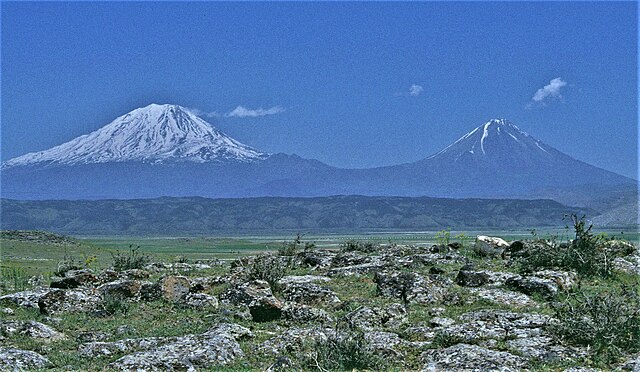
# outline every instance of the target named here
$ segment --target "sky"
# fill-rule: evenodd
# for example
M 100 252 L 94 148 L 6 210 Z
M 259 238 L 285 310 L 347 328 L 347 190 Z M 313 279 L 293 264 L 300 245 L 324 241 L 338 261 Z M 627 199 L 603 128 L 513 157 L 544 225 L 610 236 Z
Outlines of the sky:
M 151 103 L 172 103 L 191 108 L 216 127 L 240 141 L 262 151 L 292 153 L 340 167 L 362 168 L 416 161 L 434 153 L 491 118 L 506 118 L 542 141 L 582 161 L 638 179 L 637 3 L 587 2 L 412 3 L 211 3 L 128 2 L 24 3 L 2 1 L 1 6 L 1 86 L 0 155 L 3 161 L 27 152 L 43 150 L 102 127 L 120 115 Z

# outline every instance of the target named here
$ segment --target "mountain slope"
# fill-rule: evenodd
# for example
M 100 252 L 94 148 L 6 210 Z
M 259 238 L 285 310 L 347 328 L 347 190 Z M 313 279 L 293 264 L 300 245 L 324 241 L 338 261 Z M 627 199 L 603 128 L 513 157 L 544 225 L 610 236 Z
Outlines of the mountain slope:
M 174 161 L 187 161 L 199 163 L 210 162 L 237 161 L 246 162 L 264 158 L 268 155 L 261 153 L 229 137 L 181 106 L 164 104 L 164 105 L 151 104 L 145 107 L 136 109 L 116 119 L 102 128 L 45 151 L 29 153 L 5 162 L 3 168 L 31 165 L 71 165 L 135 161 L 149 163 L 164 163 Z
M 492 120 L 477 127 L 441 151 L 416 162 L 369 169 L 341 169 L 293 155 L 262 153 L 228 137 L 182 107 L 173 105 L 151 105 L 122 116 L 103 128 L 46 151 L 29 154 L 8 161 L 2 165 L 2 197 L 18 199 L 64 199 L 151 198 L 165 196 L 198 196 L 214 198 L 226 197 L 359 195 L 382 196 L 423 196 L 457 198 L 496 198 L 551 199 L 566 205 L 592 208 L 600 213 L 629 204 L 637 199 L 637 181 L 616 174 L 579 161 L 541 142 L 504 119 Z
M 565 213 L 590 213 L 590 211 L 567 207 L 549 200 L 526 200 L 504 199 L 500 200 L 387 197 L 336 196 L 313 198 L 276 198 L 272 197 L 231 199 L 171 198 L 123 200 L 69 201 L 30 201 L 2 200 L 4 221 L 2 229 L 29 229 L 46 230 L 69 234 L 130 235 L 170 235 L 230 233 L 239 232 L 268 232 L 289 231 L 293 233 L 313 231 L 370 231 L 374 229 L 388 230 L 462 228 L 502 229 L 507 228 L 558 227 L 564 225 L 562 218 Z

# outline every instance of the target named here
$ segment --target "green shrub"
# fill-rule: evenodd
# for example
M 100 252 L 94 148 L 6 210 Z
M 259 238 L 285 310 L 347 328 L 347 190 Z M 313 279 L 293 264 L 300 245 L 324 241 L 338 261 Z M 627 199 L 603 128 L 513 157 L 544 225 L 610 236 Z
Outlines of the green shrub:
M 567 294 L 559 301 L 551 305 L 559 322 L 551 324 L 550 329 L 553 334 L 560 339 L 574 345 L 587 346 L 593 349 L 596 354 L 596 358 L 607 364 L 614 362 L 626 352 L 634 353 L 640 351 L 640 293 L 640 283 L 636 283 L 633 287 L 621 286 L 612 286 L 601 288 L 595 292 L 589 292 L 579 289 Z
M 103 296 L 102 302 L 102 306 L 105 312 L 110 315 L 115 315 L 119 313 L 126 315 L 128 314 L 130 306 L 129 302 L 125 296 L 116 292 L 105 292 Z
M 128 252 L 124 252 L 118 251 L 116 253 L 112 253 L 113 266 L 116 271 L 122 271 L 132 269 L 141 269 L 145 267 L 150 261 L 150 256 L 145 254 L 140 253 L 140 248 L 138 245 L 135 249 L 131 244 Z
M 10 266 L 12 267 L 2 267 L 0 270 L 0 287 L 8 290 L 17 291 L 26 290 L 29 286 L 29 277 L 24 269 L 17 267 Z
M 268 282 L 272 288 L 276 288 L 279 280 L 286 275 L 289 269 L 288 263 L 286 260 L 266 254 L 256 255 L 248 271 L 248 276 L 250 280 L 264 280 Z
M 372 253 L 378 250 L 378 246 L 371 242 L 363 242 L 356 240 L 348 240 L 340 245 L 341 252 L 353 252 Z
M 584 215 L 581 219 L 572 214 L 572 220 L 576 238 L 565 243 L 557 243 L 557 239 L 545 240 L 537 239 L 523 246 L 521 250 L 515 250 L 511 247 L 511 254 L 521 272 L 529 272 L 549 268 L 558 268 L 573 271 L 585 277 L 595 276 L 604 277 L 609 277 L 614 274 L 614 267 L 613 262 L 615 258 L 627 255 L 633 251 L 634 247 L 628 243 L 608 240 L 603 234 L 595 235 L 592 231 L 592 225 L 587 226 Z
M 382 370 L 386 364 L 384 359 L 372 350 L 368 348 L 368 344 L 365 339 L 363 333 L 359 331 L 349 331 L 347 332 L 337 332 L 326 339 L 315 343 L 313 351 L 307 364 L 313 368 L 317 368 L 321 370 L 335 370 L 340 371 L 363 370 Z
M 283 256 L 293 256 L 297 254 L 302 251 L 309 251 L 315 248 L 315 244 L 311 242 L 305 242 L 303 245 L 302 238 L 303 235 L 297 234 L 293 241 L 289 242 L 287 241 L 283 242 L 282 246 L 278 250 L 278 255 Z

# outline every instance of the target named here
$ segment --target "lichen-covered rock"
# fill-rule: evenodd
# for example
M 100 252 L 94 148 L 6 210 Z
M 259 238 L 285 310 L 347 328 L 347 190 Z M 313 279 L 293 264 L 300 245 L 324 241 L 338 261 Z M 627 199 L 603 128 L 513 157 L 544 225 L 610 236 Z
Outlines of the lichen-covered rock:
M 46 314 L 51 314 L 67 312 L 88 312 L 96 310 L 101 300 L 100 296 L 97 290 L 93 288 L 79 287 L 79 288 L 67 290 L 54 289 L 46 293 L 38 298 L 38 307 L 41 313 Z
M 248 307 L 254 321 L 259 322 L 263 322 L 278 319 L 282 316 L 282 311 L 284 304 L 274 296 L 268 283 L 262 280 L 255 280 L 250 282 L 232 286 L 220 295 L 220 299 L 224 302 L 236 305 L 244 305 Z
M 131 280 L 138 280 L 145 279 L 149 278 L 150 274 L 148 271 L 141 269 L 130 269 L 123 271 L 120 273 L 120 277 Z
M 65 335 L 42 323 L 35 321 L 14 321 L 0 320 L 0 333 L 6 336 L 14 334 L 18 334 L 37 339 L 48 341 L 55 341 L 65 339 Z
M 378 295 L 400 299 L 408 303 L 431 304 L 439 303 L 447 292 L 452 283 L 450 279 L 436 275 L 423 276 L 412 272 L 390 272 L 383 271 L 374 273 L 374 281 L 377 286 Z
M 336 254 L 335 252 L 323 250 L 311 250 L 306 252 L 302 252 L 299 254 L 302 265 L 318 269 L 321 269 L 329 267 Z
M 108 356 L 118 353 L 122 353 L 140 350 L 148 350 L 173 341 L 178 339 L 175 337 L 149 337 L 145 338 L 125 339 L 112 342 L 93 341 L 82 344 L 79 346 L 78 350 L 81 355 L 89 357 Z
M 337 267 L 330 270 L 327 273 L 328 276 L 359 276 L 364 275 L 381 270 L 386 266 L 380 262 L 369 262 L 363 264 L 340 267 Z
M 363 307 L 345 315 L 345 319 L 351 327 L 365 331 L 370 331 L 387 328 L 388 329 L 397 329 L 407 321 L 407 312 L 404 306 L 400 304 L 392 304 L 383 308 L 375 307 Z
M 482 288 L 469 288 L 470 293 L 480 299 L 497 304 L 506 305 L 513 307 L 521 307 L 536 306 L 536 302 L 531 299 L 530 297 L 525 294 L 507 290 L 492 288 L 488 289 Z
M 303 275 L 297 276 L 294 275 L 290 276 L 285 276 L 278 281 L 278 285 L 284 287 L 291 284 L 296 284 L 317 283 L 330 282 L 331 278 L 325 276 L 311 275 Z
M 80 286 L 90 285 L 98 281 L 98 278 L 94 274 L 92 270 L 88 269 L 84 269 L 80 270 L 69 270 L 64 273 L 64 277 L 60 278 L 56 278 L 51 281 L 50 287 L 53 288 L 67 289 L 76 288 Z
M 478 287 L 487 285 L 492 287 L 501 286 L 510 278 L 519 276 L 517 274 L 502 272 L 497 272 L 485 270 L 477 271 L 460 269 L 456 278 L 456 283 L 461 286 L 468 287 Z
M 190 335 L 179 337 L 173 342 L 159 346 L 151 350 L 138 352 L 124 356 L 109 365 L 112 368 L 123 371 L 138 370 L 194 370 L 198 368 L 209 368 L 228 364 L 239 358 L 243 358 L 244 354 L 236 340 L 230 335 L 225 333 L 198 336 Z
M 321 323 L 329 323 L 334 319 L 324 310 L 305 305 L 301 305 L 294 303 L 289 303 L 284 307 L 283 312 L 283 318 L 294 322 L 303 323 L 308 323 L 312 322 Z
M 510 288 L 529 295 L 538 294 L 548 298 L 553 297 L 560 289 L 565 290 L 571 288 L 575 282 L 575 274 L 573 273 L 548 270 L 543 270 L 527 276 L 516 276 L 506 280 L 505 285 Z
M 11 302 L 17 305 L 22 307 L 33 308 L 38 308 L 38 302 L 40 298 L 52 291 L 58 291 L 58 289 L 42 288 L 36 288 L 38 289 L 29 290 L 7 294 L 0 297 L 0 301 L 7 302 Z
M 426 364 L 425 365 L 423 371 L 519 371 L 527 365 L 526 360 L 516 355 L 506 352 L 487 349 L 476 345 L 459 344 L 443 349 L 439 349 L 429 350 L 421 355 Z
M 214 309 L 218 307 L 218 301 L 216 297 L 203 293 L 190 293 L 186 295 L 184 301 L 185 305 L 197 309 Z
M 132 298 L 138 296 L 140 292 L 141 288 L 141 282 L 137 280 L 117 280 L 117 281 L 105 283 L 98 287 L 98 290 L 104 295 L 119 296 L 127 298 Z
M 480 235 L 475 238 L 474 252 L 480 256 L 485 257 L 501 257 L 504 251 L 509 247 L 509 243 L 502 239 L 498 237 L 492 237 Z
M 408 342 L 402 339 L 396 333 L 388 332 L 374 331 L 364 333 L 364 337 L 368 349 L 374 352 L 378 355 L 382 355 L 386 358 L 400 359 L 405 355 L 398 350 L 400 346 L 409 344 Z
M 328 288 L 309 282 L 295 282 L 283 285 L 282 294 L 286 300 L 309 305 L 321 305 L 334 306 L 340 304 L 341 302 L 335 292 Z
M 36 352 L 0 346 L 0 370 L 7 371 L 21 371 L 47 367 L 50 363 L 48 359 Z
M 190 290 L 191 286 L 189 279 L 183 276 L 168 276 L 163 278 L 159 281 L 160 285 L 160 289 L 162 294 L 162 298 L 168 301 L 173 302 L 180 302 L 186 297 Z
M 111 337 L 111 334 L 103 332 L 97 331 L 86 331 L 88 332 L 83 332 L 79 334 L 76 336 L 76 340 L 80 343 L 86 343 L 103 341 Z
M 326 341 L 328 337 L 336 333 L 330 328 L 304 328 L 290 327 L 280 334 L 258 345 L 257 350 L 258 352 L 263 354 L 278 355 L 289 353 L 295 353 L 301 351 L 305 345 L 308 345 L 313 343 Z
M 574 348 L 570 348 L 556 344 L 552 338 L 548 336 L 534 336 L 532 337 L 528 337 L 518 338 L 506 341 L 507 348 L 512 351 L 528 359 L 537 359 L 545 362 L 549 362 L 574 359 L 578 356 L 585 356 L 584 352 L 580 353 L 580 351 Z

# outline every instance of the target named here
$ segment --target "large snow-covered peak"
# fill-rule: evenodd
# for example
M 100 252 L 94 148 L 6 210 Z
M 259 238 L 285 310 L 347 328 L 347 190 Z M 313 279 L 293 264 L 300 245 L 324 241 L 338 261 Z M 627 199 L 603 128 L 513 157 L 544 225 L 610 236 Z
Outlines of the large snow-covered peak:
M 262 153 L 229 137 L 184 107 L 170 104 L 151 104 L 132 111 L 118 118 L 100 129 L 44 151 L 29 153 L 5 162 L 2 168 L 24 165 L 47 164 L 84 164 L 133 161 L 151 163 L 162 163 L 183 161 L 200 163 L 211 162 L 227 162 L 231 161 L 248 162 L 266 158 L 268 154 Z
M 556 157 L 563 155 L 556 150 L 531 136 L 506 119 L 492 119 L 469 132 L 447 147 L 426 159 L 447 159 L 455 162 L 466 161 L 498 161 L 507 162 L 513 160 L 522 162 L 533 159 L 551 161 Z

